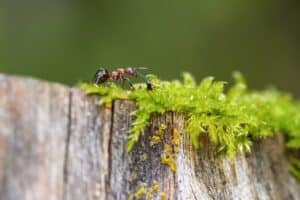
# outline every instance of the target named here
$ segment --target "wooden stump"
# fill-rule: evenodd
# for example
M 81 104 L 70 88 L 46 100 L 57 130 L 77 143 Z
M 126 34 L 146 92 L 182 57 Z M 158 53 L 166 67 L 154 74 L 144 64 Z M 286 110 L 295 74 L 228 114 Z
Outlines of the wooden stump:
M 104 108 L 97 105 L 99 97 L 86 95 L 78 89 L 32 79 L 0 75 L 0 199 L 6 200 L 29 199 L 62 199 L 69 200 L 98 199 L 102 200 L 145 199 L 179 199 L 183 200 L 204 199 L 300 199 L 300 186 L 288 172 L 288 163 L 286 158 L 283 138 L 279 136 L 262 141 L 253 145 L 251 154 L 238 154 L 236 159 L 232 161 L 222 154 L 216 151 L 215 146 L 211 144 L 205 135 L 201 138 L 202 146 L 197 152 L 192 146 L 189 137 L 183 133 L 185 118 L 182 114 L 169 112 L 161 116 L 153 116 L 150 126 L 145 129 L 140 140 L 131 153 L 125 153 L 127 135 L 133 121 L 131 113 L 135 108 L 135 103 L 128 101 L 115 100 L 111 109 Z M 161 158 L 166 150 L 166 145 L 170 147 L 176 161 L 177 171 L 173 172 L 169 166 L 161 163 Z M 150 139 L 161 126 L 165 124 L 162 141 L 156 144 L 151 144 Z M 180 138 L 179 146 L 174 145 L 174 130 L 178 131 Z

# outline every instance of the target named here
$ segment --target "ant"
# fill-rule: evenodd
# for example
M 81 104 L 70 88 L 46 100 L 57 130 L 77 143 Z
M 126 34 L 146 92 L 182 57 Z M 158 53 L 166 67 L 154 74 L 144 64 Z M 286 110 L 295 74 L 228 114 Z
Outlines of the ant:
M 138 69 L 146 69 L 144 68 L 138 68 L 128 67 L 126 68 L 119 68 L 111 72 L 104 68 L 101 68 L 97 70 L 93 78 L 93 82 L 97 85 L 104 83 L 110 80 L 115 81 L 121 81 L 123 85 L 126 80 L 129 84 L 131 88 L 134 88 L 132 83 L 129 78 L 124 75 L 136 77 L 141 77 L 146 80 L 147 90 L 153 90 L 154 86 L 152 82 L 145 77 L 145 76 L 138 72 Z

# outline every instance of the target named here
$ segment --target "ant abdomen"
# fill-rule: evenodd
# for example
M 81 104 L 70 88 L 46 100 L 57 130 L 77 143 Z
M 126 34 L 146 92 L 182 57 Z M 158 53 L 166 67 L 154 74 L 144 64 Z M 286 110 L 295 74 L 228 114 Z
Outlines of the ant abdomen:
M 103 68 L 102 68 L 98 70 L 97 71 L 94 76 L 93 78 L 93 82 L 98 85 L 99 84 L 106 82 L 109 78 L 110 76 L 108 70 L 107 70 Z

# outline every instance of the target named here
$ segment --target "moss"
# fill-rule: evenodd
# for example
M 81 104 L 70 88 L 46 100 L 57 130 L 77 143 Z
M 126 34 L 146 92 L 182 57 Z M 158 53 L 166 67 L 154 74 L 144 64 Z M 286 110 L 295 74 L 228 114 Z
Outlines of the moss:
M 300 149 L 300 102 L 293 99 L 291 95 L 272 88 L 260 91 L 249 90 L 243 77 L 240 73 L 234 73 L 235 84 L 225 90 L 225 81 L 215 81 L 213 77 L 204 78 L 198 85 L 190 74 L 184 72 L 182 81 L 175 80 L 170 82 L 160 80 L 152 75 L 147 77 L 154 83 L 155 87 L 153 91 L 147 91 L 145 85 L 139 84 L 135 86 L 136 90 L 124 90 L 113 83 L 107 86 L 96 86 L 92 84 L 82 84 L 81 87 L 89 94 L 97 94 L 102 95 L 100 102 L 101 105 L 110 103 L 115 99 L 129 99 L 135 101 L 137 105 L 137 109 L 132 113 L 135 117 L 135 121 L 128 137 L 127 152 L 130 152 L 138 140 L 143 129 L 149 124 L 152 113 L 162 114 L 168 111 L 187 113 L 187 123 L 184 132 L 190 135 L 194 148 L 199 148 L 200 145 L 199 136 L 204 133 L 208 133 L 210 140 L 218 146 L 221 151 L 226 152 L 229 157 L 234 158 L 235 154 L 240 151 L 250 151 L 251 146 L 254 141 L 268 137 L 278 133 L 285 134 L 288 139 L 287 144 L 289 148 Z M 158 138 L 152 138 L 156 143 Z

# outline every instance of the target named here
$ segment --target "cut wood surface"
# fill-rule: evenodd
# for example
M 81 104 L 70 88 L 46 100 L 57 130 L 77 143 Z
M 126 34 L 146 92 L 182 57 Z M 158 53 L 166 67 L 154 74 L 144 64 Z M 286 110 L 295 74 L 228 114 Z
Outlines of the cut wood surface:
M 201 148 L 197 151 L 193 148 L 188 135 L 183 133 L 185 118 L 183 114 L 169 112 L 163 115 L 153 115 L 150 124 L 144 131 L 138 143 L 130 153 L 126 154 L 126 139 L 134 118 L 130 114 L 135 108 L 135 102 L 123 100 L 115 100 L 111 108 L 104 108 L 97 104 L 100 97 L 94 96 L 87 96 L 77 88 L 72 88 L 59 84 L 28 78 L 0 75 L 0 200 L 45 200 L 49 199 L 82 200 L 98 199 L 103 200 L 144 199 L 178 199 L 182 200 L 213 199 L 300 199 L 300 186 L 288 172 L 288 165 L 283 138 L 279 135 L 253 144 L 251 153 L 241 153 L 233 160 L 218 152 L 215 146 L 211 144 L 206 135 L 201 136 Z M 166 144 L 170 147 L 175 158 L 177 169 L 175 173 L 168 165 L 162 164 L 161 158 L 166 150 Z M 161 125 L 166 125 L 162 141 L 154 145 L 149 140 Z M 180 138 L 179 146 L 174 145 L 174 130 L 178 130 Z

